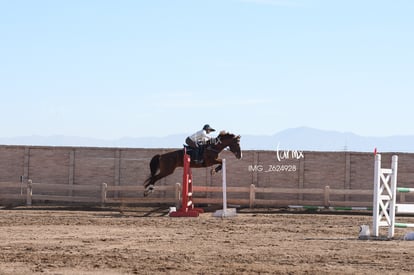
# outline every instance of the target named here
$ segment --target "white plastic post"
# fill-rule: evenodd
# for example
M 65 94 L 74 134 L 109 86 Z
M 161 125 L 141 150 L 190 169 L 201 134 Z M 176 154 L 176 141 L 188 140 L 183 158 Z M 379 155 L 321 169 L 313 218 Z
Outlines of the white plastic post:
M 222 210 L 218 210 L 214 213 L 213 214 L 214 217 L 222 217 L 220 218 L 229 217 L 233 217 L 237 215 L 236 210 L 235 208 L 227 208 L 227 192 L 226 173 L 226 161 L 224 158 L 222 161 L 222 182 L 223 202 L 223 208 Z
M 399 156 L 395 155 L 392 158 L 392 165 L 391 170 L 392 168 L 391 183 L 391 192 L 392 196 L 389 208 L 390 226 L 389 224 L 388 234 L 388 238 L 392 238 L 394 236 L 395 228 L 395 221 L 396 199 L 397 183 L 398 157 Z
M 380 236 L 379 235 L 379 207 L 380 185 L 381 181 L 380 177 L 381 169 L 381 155 L 376 153 L 375 157 L 374 178 L 374 184 L 373 205 L 373 224 L 372 235 L 376 237 Z
M 227 211 L 227 193 L 226 176 L 226 161 L 224 158 L 222 161 L 222 183 L 223 201 L 223 212 L 226 213 Z

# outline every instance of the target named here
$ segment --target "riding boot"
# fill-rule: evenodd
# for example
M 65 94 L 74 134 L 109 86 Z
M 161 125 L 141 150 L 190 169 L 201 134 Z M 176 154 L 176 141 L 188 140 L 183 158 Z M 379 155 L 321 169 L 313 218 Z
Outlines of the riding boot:
M 197 164 L 199 163 L 199 148 L 197 147 L 195 148 L 194 149 L 194 163 L 198 163 Z
M 205 161 L 203 159 L 204 147 L 202 146 L 200 146 L 197 151 L 198 151 L 197 154 L 198 152 L 198 157 L 196 158 L 198 163 L 201 164 Z
M 196 147 L 194 150 L 194 163 L 199 164 L 201 164 L 203 162 L 201 152 L 200 153 L 201 148 L 200 147 Z

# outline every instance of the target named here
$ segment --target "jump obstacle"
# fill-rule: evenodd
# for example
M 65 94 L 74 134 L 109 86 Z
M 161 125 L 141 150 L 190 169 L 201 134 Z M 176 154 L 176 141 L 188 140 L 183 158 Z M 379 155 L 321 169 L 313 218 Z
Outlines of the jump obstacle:
M 182 189 L 181 208 L 177 211 L 173 211 L 168 215 L 171 217 L 198 217 L 200 213 L 204 213 L 203 209 L 194 207 L 192 196 L 193 194 L 193 187 L 192 172 L 190 166 L 191 159 L 184 148 L 183 165 L 183 180 Z M 227 208 L 227 201 L 226 178 L 226 161 L 224 158 L 222 161 L 222 176 L 223 206 L 223 210 L 217 210 L 212 216 L 219 217 L 231 217 L 236 216 L 236 208 Z
M 374 180 L 373 216 L 373 226 L 372 235 L 378 238 L 380 227 L 388 227 L 388 238 L 393 238 L 394 236 L 395 227 L 402 228 L 414 227 L 414 224 L 404 223 L 398 223 L 394 220 L 397 213 L 414 214 L 414 204 L 396 204 L 396 196 L 397 192 L 404 193 L 410 193 L 414 192 L 414 188 L 397 187 L 398 156 L 394 155 L 392 158 L 391 169 L 381 168 L 381 155 L 376 153 L 375 157 Z
M 194 207 L 192 196 L 193 196 L 193 187 L 192 172 L 190 166 L 191 159 L 184 148 L 183 165 L 183 179 L 182 188 L 181 207 L 178 211 L 174 211 L 169 214 L 170 217 L 198 217 L 200 213 L 204 213 L 203 209 Z

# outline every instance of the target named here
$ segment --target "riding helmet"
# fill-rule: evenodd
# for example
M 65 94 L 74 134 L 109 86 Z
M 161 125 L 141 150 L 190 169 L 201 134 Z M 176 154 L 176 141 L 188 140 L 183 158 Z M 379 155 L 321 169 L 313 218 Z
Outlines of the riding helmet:
M 209 124 L 205 124 L 207 125 L 204 125 L 203 130 L 207 130 L 206 131 L 208 130 L 212 132 L 216 130 L 212 128 L 211 128 Z

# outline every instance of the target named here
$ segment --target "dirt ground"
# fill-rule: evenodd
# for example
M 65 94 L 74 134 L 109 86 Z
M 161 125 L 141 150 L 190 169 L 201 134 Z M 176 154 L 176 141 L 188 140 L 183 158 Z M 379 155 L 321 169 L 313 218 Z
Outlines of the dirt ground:
M 240 210 L 236 217 L 223 219 L 212 217 L 212 213 L 205 213 L 197 218 L 169 218 L 167 209 L 114 207 L 113 208 L 81 210 L 44 208 L 40 209 L 17 208 L 10 210 L 0 209 L 0 274 L 31 274 L 35 273 L 50 274 L 371 274 L 375 273 L 388 274 L 414 274 L 414 242 L 399 239 L 408 231 L 397 229 L 397 240 L 386 241 L 382 240 L 358 241 L 359 225 L 372 223 L 369 213 L 354 215 L 332 213 L 299 213 L 295 211 L 267 210 Z M 403 220 L 414 222 L 414 218 L 407 217 Z

